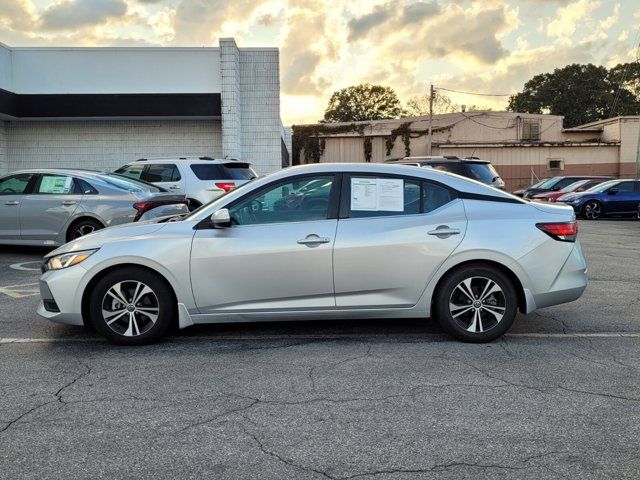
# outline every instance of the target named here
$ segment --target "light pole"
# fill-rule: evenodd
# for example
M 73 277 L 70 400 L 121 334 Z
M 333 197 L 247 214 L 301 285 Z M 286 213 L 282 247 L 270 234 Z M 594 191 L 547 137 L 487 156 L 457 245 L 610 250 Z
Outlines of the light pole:
M 433 114 L 434 92 L 434 87 L 432 83 L 430 86 L 429 109 L 429 116 L 428 137 L 427 152 L 428 156 L 432 156 L 432 140 L 433 118 Z

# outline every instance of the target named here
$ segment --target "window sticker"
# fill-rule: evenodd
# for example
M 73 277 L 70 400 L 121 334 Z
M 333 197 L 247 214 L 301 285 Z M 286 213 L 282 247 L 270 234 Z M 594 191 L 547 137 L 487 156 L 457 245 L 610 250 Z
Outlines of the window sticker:
M 351 204 L 350 209 L 353 211 L 389 211 L 400 212 L 404 211 L 404 181 L 400 179 L 374 178 L 351 178 Z
M 72 177 L 62 176 L 43 176 L 40 183 L 39 193 L 58 194 L 68 194 L 71 190 L 73 178 Z

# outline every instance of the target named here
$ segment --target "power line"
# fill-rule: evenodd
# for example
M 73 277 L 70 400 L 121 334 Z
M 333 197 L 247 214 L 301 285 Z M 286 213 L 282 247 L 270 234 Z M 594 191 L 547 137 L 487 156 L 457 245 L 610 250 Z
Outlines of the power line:
M 437 90 L 442 90 L 455 93 L 471 95 L 476 96 L 500 97 L 508 97 L 512 95 L 513 94 L 496 94 L 488 93 L 470 92 L 462 91 L 441 87 L 437 87 L 436 86 Z

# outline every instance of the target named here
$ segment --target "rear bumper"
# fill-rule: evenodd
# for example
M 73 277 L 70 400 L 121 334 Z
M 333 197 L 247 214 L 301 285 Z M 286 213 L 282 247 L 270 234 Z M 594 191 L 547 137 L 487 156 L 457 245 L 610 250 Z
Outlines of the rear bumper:
M 588 284 L 587 269 L 586 260 L 582 251 L 580 243 L 576 242 L 574 247 L 549 289 L 545 292 L 528 295 L 535 305 L 528 306 L 527 310 L 532 311 L 536 309 L 569 302 L 574 301 L 581 297 Z

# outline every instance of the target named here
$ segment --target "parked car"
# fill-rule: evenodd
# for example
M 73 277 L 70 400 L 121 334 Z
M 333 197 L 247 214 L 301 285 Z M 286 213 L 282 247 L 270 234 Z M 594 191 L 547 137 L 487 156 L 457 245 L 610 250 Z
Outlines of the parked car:
M 528 189 L 532 188 L 536 188 L 548 180 L 550 179 L 546 178 L 543 178 L 545 179 L 540 180 L 537 182 L 528 187 L 515 190 L 511 193 L 514 195 L 522 198 L 524 194 Z
M 131 222 L 151 219 L 162 216 L 188 213 L 186 198 L 182 195 L 173 194 L 152 185 L 126 178 L 119 175 L 72 169 L 40 169 L 18 171 L 0 179 L 0 244 L 31 245 L 60 245 L 108 226 Z
M 179 194 L 186 195 L 190 205 L 190 209 L 194 210 L 233 189 L 257 177 L 256 173 L 248 163 L 230 159 L 214 159 L 210 157 L 181 157 L 175 158 L 140 159 L 115 170 L 116 173 L 135 179 L 140 179 Z
M 523 198 L 530 198 L 534 195 L 546 192 L 554 192 L 559 191 L 564 188 L 577 181 L 587 179 L 596 179 L 604 181 L 613 179 L 609 176 L 594 176 L 586 175 L 584 176 L 556 176 L 536 186 L 529 187 L 523 194 Z
M 558 191 L 552 191 L 534 194 L 531 198 L 532 200 L 537 201 L 556 202 L 558 198 L 568 193 L 577 193 L 585 191 L 596 185 L 603 183 L 606 179 L 587 179 L 585 180 L 580 180 L 570 184 Z
M 597 185 L 586 191 L 578 193 L 569 193 L 558 198 L 557 202 L 562 202 L 572 207 L 577 215 L 579 215 L 586 219 L 593 220 L 608 216 L 636 216 L 638 211 L 638 205 L 640 202 L 640 180 L 612 180 Z
M 406 157 L 399 159 L 390 159 L 386 161 L 389 163 L 430 168 L 460 175 L 475 180 L 500 189 L 505 189 L 505 184 L 491 163 L 491 162 L 472 157 L 462 159 L 456 156 L 431 156 L 417 157 Z
M 432 169 L 409 168 L 399 165 L 326 163 L 288 168 L 245 184 L 178 221 L 125 226 L 107 229 L 63 246 L 46 256 L 40 284 L 42 300 L 37 313 L 54 321 L 76 325 L 90 324 L 111 341 L 123 344 L 143 344 L 158 340 L 174 325 L 181 327 L 202 323 L 341 318 L 424 318 L 434 315 L 448 333 L 463 341 L 484 342 L 497 338 L 510 328 L 518 310 L 524 313 L 579 298 L 587 285 L 585 260 L 577 236 L 577 227 L 572 208 L 526 201 L 469 179 Z M 325 202 L 278 203 L 293 191 L 304 192 L 306 186 L 314 197 L 322 190 Z

